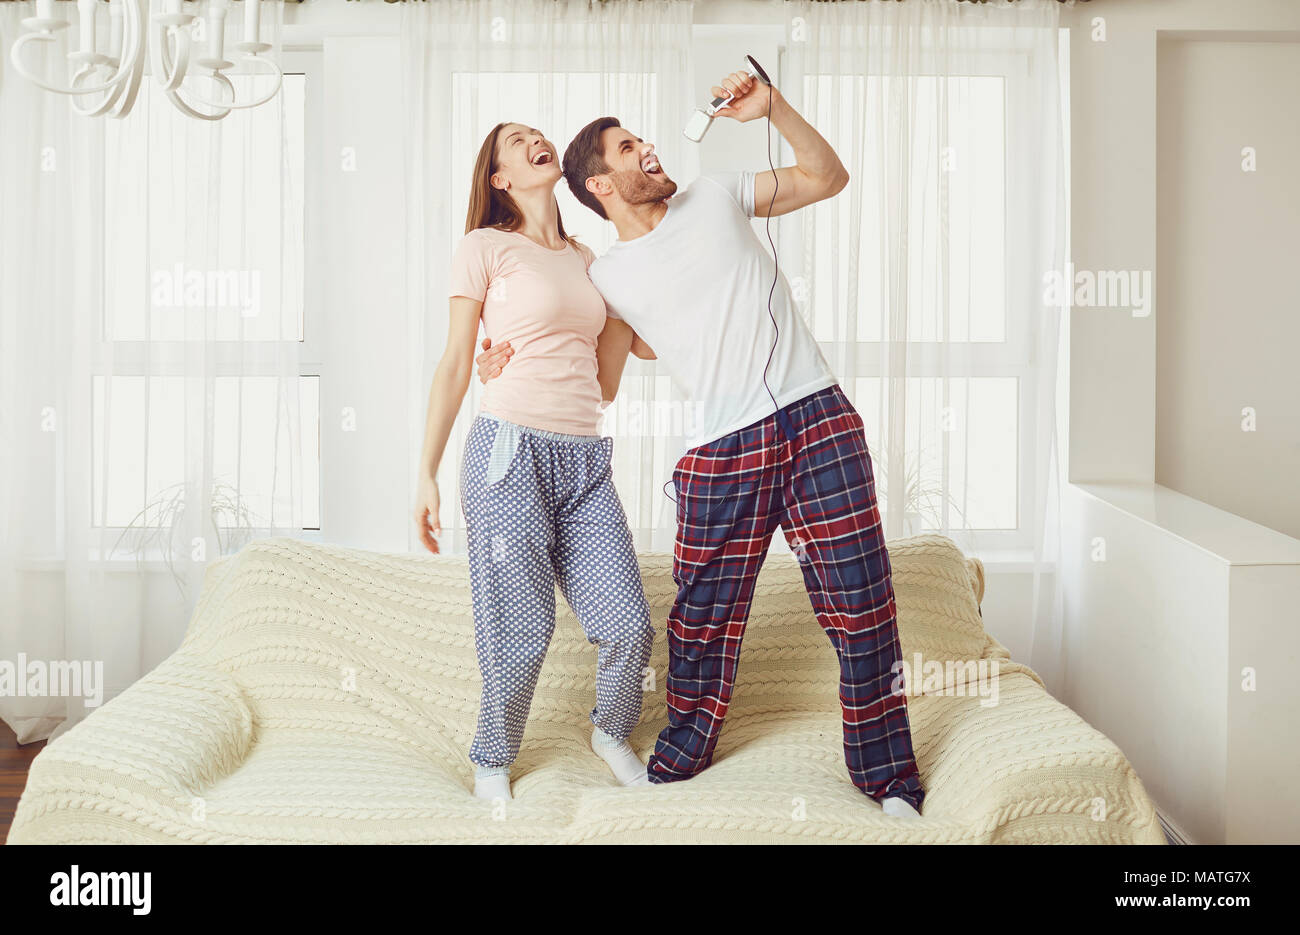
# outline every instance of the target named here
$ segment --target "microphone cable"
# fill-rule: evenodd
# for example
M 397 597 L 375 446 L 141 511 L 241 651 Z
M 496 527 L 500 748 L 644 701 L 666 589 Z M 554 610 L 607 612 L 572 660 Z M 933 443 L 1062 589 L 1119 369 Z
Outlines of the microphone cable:
M 779 326 L 775 317 L 772 304 L 779 277 L 779 265 L 776 246 L 771 231 L 771 221 L 772 213 L 779 188 L 779 182 L 771 151 L 771 138 L 772 134 L 771 111 L 773 100 L 773 87 L 769 82 L 769 106 L 767 114 L 767 138 L 766 151 L 770 170 L 773 176 L 774 186 L 765 221 L 765 231 L 773 255 L 774 273 L 767 303 L 767 309 L 774 328 L 774 336 L 768 359 L 763 371 L 762 378 L 774 406 L 774 411 L 779 412 L 780 408 L 767 380 L 767 373 L 773 359 L 779 338 Z

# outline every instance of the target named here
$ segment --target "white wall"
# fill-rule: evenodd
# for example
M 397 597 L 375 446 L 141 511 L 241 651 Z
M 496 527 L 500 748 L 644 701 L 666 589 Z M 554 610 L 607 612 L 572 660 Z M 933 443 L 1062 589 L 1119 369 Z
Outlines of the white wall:
M 1300 685 L 1292 676 L 1300 656 L 1300 541 L 1158 485 L 1092 484 L 1069 486 L 1065 500 L 1067 535 L 1062 563 L 1067 583 L 1064 643 L 1068 665 L 1066 702 L 1121 747 L 1165 816 L 1194 843 L 1300 842 L 1300 816 L 1291 784 L 1300 767 L 1300 737 L 1293 719 L 1300 708 Z
M 1163 35 L 1158 43 L 1158 165 L 1157 233 L 1161 316 L 1157 325 L 1155 481 L 1295 537 L 1300 537 L 1300 369 L 1294 365 L 1300 342 L 1300 301 L 1293 270 L 1300 248 L 1300 37 L 1264 34 L 1242 42 L 1229 33 Z M 1253 150 L 1254 171 L 1243 171 L 1243 148 Z M 1243 431 L 1243 409 L 1254 410 L 1252 431 Z
M 1296 807 L 1295 778 L 1300 772 L 1300 735 L 1295 720 L 1300 708 L 1300 684 L 1293 678 L 1300 660 L 1300 628 L 1296 610 L 1300 605 L 1300 559 L 1289 565 L 1270 563 L 1233 566 L 1229 583 L 1230 619 L 1234 622 L 1229 635 L 1226 678 L 1228 687 L 1225 843 L 1297 843 L 1300 839 L 1300 815 Z M 1248 674 L 1254 676 L 1254 691 L 1242 690 Z M 1290 621 L 1290 626 L 1276 627 L 1278 620 Z
M 1291 0 L 1095 0 L 1063 9 L 1061 22 L 1071 28 L 1072 92 L 1072 257 L 1078 270 L 1157 270 L 1157 38 L 1163 32 L 1245 31 L 1293 42 L 1300 27 L 1300 5 Z M 1070 481 L 1156 481 L 1156 331 L 1159 312 L 1136 319 L 1127 308 L 1076 308 L 1071 316 L 1070 342 L 1074 374 L 1070 389 Z M 1297 122 L 1294 92 L 1277 103 L 1276 121 Z M 1093 41 L 1093 19 L 1104 19 L 1105 41 Z M 1255 238 L 1256 228 L 1241 231 L 1243 241 Z M 1160 298 L 1160 278 L 1155 281 L 1157 306 Z
M 1294 340 L 1294 293 L 1269 237 L 1294 238 L 1296 219 L 1270 202 L 1295 200 L 1295 178 L 1250 179 L 1269 196 L 1226 200 L 1219 188 L 1244 182 L 1226 168 L 1239 165 L 1243 134 L 1258 138 L 1291 173 L 1296 164 L 1295 43 L 1300 33 L 1300 4 L 1286 0 L 1098 0 L 1062 11 L 1071 28 L 1072 256 L 1076 269 L 1152 271 L 1155 293 L 1149 317 L 1134 317 L 1128 308 L 1074 308 L 1070 323 L 1068 475 L 1063 507 L 1066 682 L 1062 698 L 1123 748 L 1166 816 L 1194 842 L 1300 840 L 1300 815 L 1282 777 L 1295 775 L 1300 740 L 1293 719 L 1300 702 L 1293 677 L 1300 620 L 1300 541 L 1251 521 L 1296 533 L 1297 385 L 1291 347 L 1262 349 L 1260 340 Z M 1252 405 L 1269 414 L 1268 436 L 1241 437 L 1240 406 Z M 1214 261 L 1215 253 L 1257 273 L 1251 282 L 1233 276 L 1233 263 Z M 1256 336 L 1243 338 L 1223 325 L 1228 315 Z M 1273 97 L 1271 82 L 1292 81 L 1291 91 Z M 1258 677 L 1253 692 L 1244 685 L 1246 671 Z M 1164 484 L 1186 486 L 1188 497 Z
M 320 239 L 327 287 L 322 295 L 327 337 L 326 370 L 321 387 L 321 444 L 322 490 L 328 492 L 322 507 L 322 528 L 328 539 L 364 549 L 404 551 L 411 522 L 414 469 L 406 445 L 408 375 L 406 348 L 404 184 L 397 40 L 386 37 L 328 37 L 323 46 L 325 105 L 321 153 L 321 226 L 307 233 Z
M 1178 816 L 1178 827 L 1195 842 L 1221 840 L 1224 823 L 1227 727 L 1228 580 L 1220 558 L 1197 548 L 1186 548 L 1158 526 L 1137 521 L 1100 498 L 1072 490 L 1066 497 L 1067 528 L 1080 532 L 1066 537 L 1063 566 L 1084 569 L 1080 586 L 1069 588 L 1064 639 L 1068 667 L 1067 702 L 1086 720 L 1104 732 L 1123 750 L 1163 812 Z

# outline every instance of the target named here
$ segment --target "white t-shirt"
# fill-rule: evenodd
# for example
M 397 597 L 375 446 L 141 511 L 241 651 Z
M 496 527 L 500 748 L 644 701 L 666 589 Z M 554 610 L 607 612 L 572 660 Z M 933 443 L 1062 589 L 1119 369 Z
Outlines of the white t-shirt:
M 759 421 L 795 401 L 838 382 L 799 313 L 784 275 L 780 276 L 772 297 L 772 311 L 780 331 L 773 354 L 774 329 L 767 305 L 773 277 L 773 260 L 748 219 L 754 217 L 754 172 L 707 173 L 666 201 L 667 212 L 653 230 L 630 241 L 617 241 L 588 268 L 591 279 L 605 299 L 609 316 L 625 320 L 651 347 L 689 404 L 682 420 L 689 450 Z

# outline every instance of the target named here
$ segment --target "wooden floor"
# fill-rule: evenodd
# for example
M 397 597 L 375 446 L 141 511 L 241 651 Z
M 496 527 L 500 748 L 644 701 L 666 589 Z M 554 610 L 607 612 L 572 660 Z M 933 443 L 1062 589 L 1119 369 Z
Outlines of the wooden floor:
M 33 759 L 45 745 L 45 740 L 18 746 L 14 732 L 6 724 L 0 721 L 0 842 L 4 842 L 7 838 L 19 799 L 26 783 L 28 770 Z

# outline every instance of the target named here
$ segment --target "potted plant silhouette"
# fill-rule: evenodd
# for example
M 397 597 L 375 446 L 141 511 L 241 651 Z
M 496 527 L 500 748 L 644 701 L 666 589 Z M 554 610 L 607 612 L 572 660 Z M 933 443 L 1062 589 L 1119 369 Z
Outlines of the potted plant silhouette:
M 175 558 L 178 553 L 191 555 L 192 543 L 177 541 L 185 529 L 186 508 L 185 483 L 178 483 L 165 488 L 139 511 L 123 529 L 111 551 L 115 554 L 129 537 L 133 540 L 127 551 L 135 554 L 138 564 L 160 555 L 181 592 L 185 595 L 185 579 L 176 571 Z M 217 555 L 231 554 L 251 541 L 259 525 L 257 517 L 236 488 L 219 481 L 213 484 L 211 504 L 207 519 L 213 541 L 217 542 Z

